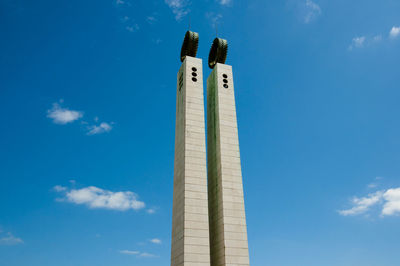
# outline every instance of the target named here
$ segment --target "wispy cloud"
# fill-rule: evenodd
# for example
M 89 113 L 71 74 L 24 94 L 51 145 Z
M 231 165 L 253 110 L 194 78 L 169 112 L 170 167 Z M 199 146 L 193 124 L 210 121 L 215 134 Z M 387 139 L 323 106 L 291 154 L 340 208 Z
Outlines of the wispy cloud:
M 142 252 L 144 253 L 140 253 L 139 257 L 140 255 L 140 257 L 149 258 L 158 257 L 155 255 L 150 253 Z
M 66 124 L 71 123 L 83 117 L 83 112 L 74 110 L 69 110 L 71 109 L 60 107 L 62 106 L 58 103 L 53 103 L 53 105 L 51 109 L 47 110 L 47 117 L 53 120 L 54 123 L 63 125 Z M 62 99 L 60 102 L 63 103 Z
M 57 192 L 62 192 L 67 190 L 67 188 L 59 185 L 57 185 L 53 187 L 53 190 Z
M 148 16 L 146 19 L 146 20 L 149 24 L 153 24 L 157 22 L 157 18 L 154 16 Z
M 376 35 L 372 37 L 361 36 L 357 37 L 355 37 L 352 39 L 352 43 L 349 45 L 348 50 L 351 51 L 355 49 L 359 49 L 362 48 L 376 44 L 380 43 L 383 40 L 382 35 Z
M 390 38 L 398 38 L 396 37 L 400 36 L 400 27 L 397 27 L 393 26 L 389 34 Z
M 124 250 L 120 250 L 119 253 L 129 255 L 137 255 L 141 253 L 138 251 Z
M 222 15 L 218 13 L 219 14 L 217 14 L 213 12 L 207 12 L 205 15 L 207 19 L 213 27 L 216 27 L 217 25 L 223 17 Z
M 135 32 L 139 30 L 140 28 L 138 24 L 133 24 L 129 26 L 126 26 L 125 29 L 130 32 Z
M 161 244 L 162 242 L 160 239 L 156 238 L 152 239 L 149 240 L 149 241 L 154 244 Z
M 175 16 L 175 19 L 179 21 L 180 20 L 190 12 L 190 10 L 188 7 L 188 1 L 186 0 L 165 0 L 165 2 L 169 7 L 172 11 Z
M 104 122 L 103 122 L 98 125 L 94 125 L 88 126 L 88 130 L 87 134 L 90 135 L 102 134 L 103 133 L 109 132 L 113 129 L 112 128 L 111 124 Z
M 121 22 L 125 22 L 124 23 L 129 21 L 130 19 L 130 17 L 128 16 L 124 16 L 120 18 Z
M 0 245 L 14 245 L 23 244 L 24 242 L 21 238 L 17 237 L 16 237 L 10 232 L 9 232 L 4 235 L 1 236 L 0 234 Z
M 383 37 L 382 34 L 378 34 L 374 36 L 368 36 L 370 37 L 364 36 L 359 36 L 352 38 L 352 42 L 348 48 L 351 51 L 358 48 L 362 48 L 370 46 L 379 43 L 383 41 L 387 41 L 389 39 L 395 39 L 400 36 L 400 27 L 393 26 L 390 31 L 389 33 L 389 37 Z
M 378 42 L 382 41 L 383 37 L 382 39 L 382 35 L 378 35 L 374 36 L 372 40 L 374 41 L 372 42 Z
M 156 209 L 154 208 L 150 208 L 145 211 L 149 214 L 154 214 L 156 211 Z
M 371 183 L 366 186 L 370 189 L 373 189 L 379 186 L 380 184 L 380 180 L 384 179 L 382 178 L 384 177 L 376 177 L 374 181 L 374 182 Z
M 72 189 L 60 186 L 55 186 L 54 190 L 64 195 L 62 198 L 58 198 L 57 201 L 63 201 L 72 203 L 80 205 L 84 205 L 92 209 L 105 209 L 122 211 L 126 211 L 131 209 L 135 210 L 139 210 L 145 208 L 145 203 L 138 200 L 138 195 L 133 192 L 129 191 L 125 191 L 115 192 L 107 190 L 102 189 L 94 186 L 91 186 L 79 189 Z
M 362 214 L 366 213 L 371 210 L 374 206 L 379 208 L 381 216 L 391 216 L 395 215 L 400 214 L 400 187 L 398 188 L 393 188 L 386 190 L 377 191 L 373 193 L 371 193 L 364 197 L 354 197 L 351 201 L 352 208 L 347 209 L 338 211 L 340 215 L 347 216 L 353 216 Z
M 319 16 L 321 15 L 322 11 L 319 5 L 314 2 L 311 0 L 306 0 L 305 5 L 305 11 L 304 22 L 308 24 L 309 23 L 313 21 Z
M 118 18 L 121 23 L 123 28 L 127 31 L 132 33 L 136 32 L 140 30 L 140 27 L 138 23 L 129 15 L 127 14 L 133 14 L 129 11 L 132 9 L 132 1 L 130 0 L 116 0 L 116 4 L 118 12 Z
M 365 36 L 359 36 L 357 37 L 353 37 L 351 45 L 347 48 L 350 50 L 352 50 L 356 48 L 360 48 L 364 47 L 365 42 L 366 38 Z
M 216 0 L 222 5 L 230 5 L 232 2 L 232 0 Z
M 162 44 L 162 39 L 158 38 L 159 39 L 152 39 L 153 43 L 157 44 L 158 46 L 161 42 Z
M 366 212 L 367 211 L 373 206 L 378 203 L 382 200 L 383 192 L 381 191 L 377 191 L 379 192 L 372 193 L 366 196 L 361 198 L 355 197 L 351 200 L 351 204 L 354 206 L 349 209 L 339 211 L 340 214 L 344 216 L 355 215 L 361 214 Z
M 134 255 L 138 257 L 149 258 L 156 257 L 156 255 L 145 252 L 136 251 L 128 250 L 120 250 L 119 253 L 126 255 Z

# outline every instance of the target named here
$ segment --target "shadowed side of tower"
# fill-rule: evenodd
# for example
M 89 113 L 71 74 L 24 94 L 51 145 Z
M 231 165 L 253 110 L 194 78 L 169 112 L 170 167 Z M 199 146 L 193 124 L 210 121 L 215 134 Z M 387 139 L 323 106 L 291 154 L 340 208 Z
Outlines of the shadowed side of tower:
M 173 216 L 172 232 L 171 255 L 171 266 L 210 266 L 210 260 L 208 209 L 207 178 L 206 161 L 205 130 L 202 64 L 202 60 L 189 56 L 185 56 L 181 67 L 178 73 L 177 86 L 176 125 L 174 179 Z
M 240 158 L 236 112 L 232 68 L 231 66 L 219 63 L 215 60 L 215 64 L 208 64 L 214 68 L 207 81 L 207 155 L 209 211 L 210 237 L 211 266 L 249 266 L 249 260 L 247 234 Z

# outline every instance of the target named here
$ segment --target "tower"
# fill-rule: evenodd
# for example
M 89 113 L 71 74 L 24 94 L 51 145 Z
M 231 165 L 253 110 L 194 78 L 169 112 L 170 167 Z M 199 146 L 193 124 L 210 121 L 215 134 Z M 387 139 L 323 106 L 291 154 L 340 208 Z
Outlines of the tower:
M 215 38 L 211 48 L 209 58 L 209 67 L 213 70 L 207 80 L 207 157 L 208 181 L 209 218 L 211 266 L 249 266 L 249 259 L 246 222 L 240 157 L 236 111 L 232 67 L 225 64 L 228 47 L 226 40 Z
M 206 158 L 205 131 L 202 60 L 195 57 L 197 52 L 198 42 L 198 34 L 188 31 L 185 36 L 181 52 L 181 59 L 182 63 L 177 76 L 177 93 L 176 116 L 175 147 L 174 180 L 173 212 L 171 254 L 171 266 L 210 266 L 210 260 L 207 181 Z
M 172 233 L 171 254 L 171 266 L 249 266 L 249 258 L 240 155 L 236 114 L 232 67 L 225 64 L 228 47 L 226 40 L 215 38 L 209 56 L 208 65 L 213 70 L 207 80 L 207 162 L 206 157 L 202 60 L 195 57 L 197 52 L 198 42 L 198 34 L 188 31 L 185 36 L 181 52 L 181 58 L 182 64 L 177 75 L 177 96 L 176 115 L 174 185 Z

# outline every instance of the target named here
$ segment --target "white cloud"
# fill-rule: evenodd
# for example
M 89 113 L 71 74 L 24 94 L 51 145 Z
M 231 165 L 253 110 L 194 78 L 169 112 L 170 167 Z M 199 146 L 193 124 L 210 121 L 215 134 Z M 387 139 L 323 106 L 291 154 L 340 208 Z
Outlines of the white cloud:
M 0 237 L 0 245 L 14 245 L 23 244 L 24 242 L 21 238 L 15 237 L 12 233 L 8 232 L 5 236 Z
M 88 131 L 89 130 L 87 134 L 89 135 L 93 135 L 100 134 L 108 132 L 112 130 L 112 126 L 109 123 L 103 122 L 99 124 L 101 125 L 93 125 L 88 127 Z
M 392 28 L 389 35 L 391 38 L 395 38 L 399 36 L 400 34 L 400 27 L 395 27 L 396 26 L 392 27 Z
M 160 244 L 163 242 L 159 239 L 155 238 L 153 239 L 151 239 L 150 242 L 154 244 Z
M 83 116 L 83 113 L 79 111 L 71 110 L 67 108 L 62 108 L 58 103 L 54 103 L 52 108 L 47 111 L 47 117 L 52 119 L 54 123 L 59 124 L 66 124 L 71 123 L 79 119 Z
M 177 20 L 180 20 L 190 12 L 190 11 L 187 6 L 188 6 L 188 4 L 187 0 L 165 0 L 165 2 L 170 8 L 175 16 L 176 21 Z
M 311 0 L 306 0 L 305 4 L 306 12 L 304 19 L 305 24 L 306 23 L 309 23 L 316 19 L 322 12 L 320 6 Z
M 382 215 L 384 216 L 388 216 L 396 214 L 400 214 L 400 188 L 394 188 L 388 190 L 384 193 L 383 197 L 386 202 L 383 206 Z
M 364 47 L 365 42 L 366 38 L 365 36 L 359 36 L 361 37 L 356 37 L 352 39 L 352 42 L 348 49 L 351 50 L 353 50 L 355 48 L 360 48 Z
M 94 186 L 91 186 L 80 189 L 67 189 L 59 192 L 63 193 L 65 196 L 57 201 L 64 201 L 69 202 L 80 205 L 85 205 L 90 208 L 95 209 L 108 209 L 121 211 L 125 211 L 131 209 L 137 210 L 145 208 L 145 203 L 138 200 L 138 196 L 134 193 L 130 191 L 113 192 L 106 190 Z
M 400 188 L 392 188 L 385 191 L 384 190 L 369 194 L 365 197 L 360 198 L 354 197 L 351 202 L 353 206 L 349 209 L 343 210 L 338 211 L 340 215 L 347 216 L 352 216 L 359 215 L 365 213 L 375 206 L 379 206 L 381 216 L 390 216 L 400 214 Z
M 123 250 L 118 251 L 122 254 L 131 255 L 138 255 L 141 253 L 138 251 L 124 250 Z
M 52 119 L 54 123 L 63 125 L 66 124 L 71 123 L 83 117 L 83 112 L 79 111 L 71 110 L 67 108 L 63 108 L 59 103 L 53 103 L 53 107 L 47 111 L 47 117 Z M 108 132 L 112 130 L 112 123 L 101 122 L 100 124 L 96 125 L 88 125 L 89 123 L 85 121 L 81 121 L 81 125 L 86 125 L 87 135 L 92 135 L 104 133 Z M 98 123 L 99 119 L 97 116 L 93 118 L 95 122 Z M 62 99 L 58 102 L 62 103 L 65 101 Z
M 219 0 L 219 3 L 222 5 L 228 5 L 232 3 L 232 0 Z
M 387 38 L 383 38 L 381 34 L 377 34 L 377 35 L 369 37 L 361 36 L 353 38 L 351 44 L 348 48 L 350 51 L 357 48 L 361 48 L 385 41 L 387 40 Z M 389 34 L 390 39 L 394 39 L 400 36 L 400 27 L 397 27 L 393 26 Z
M 116 4 L 119 5 L 121 5 L 125 3 L 125 1 L 121 0 L 116 0 Z
M 349 209 L 345 210 L 340 210 L 339 213 L 344 216 L 355 215 L 361 214 L 366 212 L 367 211 L 374 205 L 380 202 L 382 199 L 383 192 L 381 191 L 377 191 L 379 192 L 372 193 L 367 196 L 362 198 L 354 197 L 352 200 L 353 207 Z

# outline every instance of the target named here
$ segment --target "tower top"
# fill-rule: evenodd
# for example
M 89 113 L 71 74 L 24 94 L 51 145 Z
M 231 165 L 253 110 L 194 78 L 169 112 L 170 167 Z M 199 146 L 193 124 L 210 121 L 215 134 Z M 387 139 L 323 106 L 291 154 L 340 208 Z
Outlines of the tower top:
M 226 58 L 227 58 L 228 48 L 228 44 L 227 40 L 219 38 L 215 38 L 211 47 L 210 54 L 209 52 L 208 64 L 211 69 L 213 69 L 217 63 L 225 64 Z
M 182 63 L 186 57 L 187 56 L 196 57 L 197 51 L 198 50 L 199 34 L 195 32 L 189 31 L 187 31 L 182 45 L 181 51 L 181 55 L 180 59 Z

